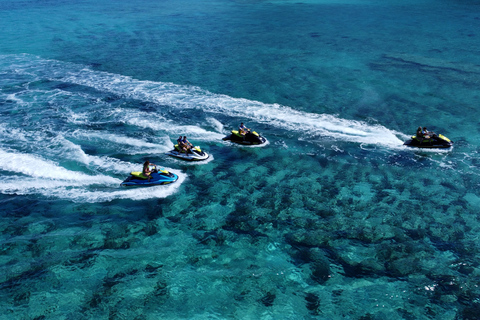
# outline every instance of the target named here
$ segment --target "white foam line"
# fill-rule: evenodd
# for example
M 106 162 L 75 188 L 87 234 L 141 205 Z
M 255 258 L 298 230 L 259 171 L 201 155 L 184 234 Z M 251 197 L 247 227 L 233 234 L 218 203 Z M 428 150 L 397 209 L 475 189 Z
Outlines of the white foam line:
M 128 199 L 137 201 L 158 198 L 165 198 L 172 195 L 177 192 L 178 189 L 185 179 L 185 175 L 179 175 L 179 179 L 173 184 L 148 187 L 134 187 L 129 189 L 127 188 L 118 191 L 108 192 L 90 192 L 86 191 L 79 193 L 76 192 L 68 195 L 73 201 L 90 202 L 106 202 L 118 199 Z
M 404 143 L 397 137 L 402 134 L 378 125 L 373 125 L 363 122 L 343 119 L 330 115 L 304 112 L 276 104 L 266 104 L 256 101 L 238 98 L 233 98 L 226 95 L 212 93 L 197 87 L 177 85 L 170 83 L 137 80 L 130 77 L 92 70 L 88 68 L 77 65 L 27 56 L 15 55 L 10 65 L 19 73 L 37 73 L 56 81 L 62 81 L 91 87 L 101 91 L 113 93 L 129 98 L 156 103 L 182 109 L 198 109 L 208 112 L 246 119 L 286 129 L 317 136 L 329 137 L 333 139 L 368 144 L 378 144 L 391 147 L 400 147 Z M 140 120 L 134 124 L 142 126 L 152 125 Z M 12 55 L 6 58 L 12 59 Z M 153 125 L 153 129 L 158 128 Z
M 172 132 L 179 135 L 187 135 L 192 136 L 196 139 L 207 140 L 218 140 L 225 136 L 224 135 L 209 131 L 197 126 L 191 125 L 179 125 L 171 122 L 162 118 L 158 118 L 154 117 L 150 114 L 137 112 L 138 113 L 127 112 L 123 112 L 125 115 L 124 122 L 130 125 L 137 126 L 142 128 L 146 128 L 158 131 Z
M 154 198 L 164 198 L 176 192 L 180 184 L 186 179 L 186 175 L 179 171 L 164 167 L 162 168 L 179 175 L 178 181 L 170 185 L 128 189 L 120 187 L 122 180 L 104 175 L 98 175 L 92 176 L 79 172 L 67 170 L 48 160 L 43 159 L 35 155 L 10 152 L 0 149 L 0 169 L 22 174 L 28 176 L 13 176 L 3 177 L 0 181 L 0 192 L 4 194 L 15 194 L 19 195 L 40 194 L 45 196 L 71 200 L 77 202 L 103 202 L 118 199 L 144 200 Z M 141 169 L 142 164 L 127 164 L 120 170 L 125 170 L 125 178 L 129 172 L 136 169 Z M 90 190 L 94 185 L 109 189 L 113 187 L 117 190 L 102 191 L 96 190 Z M 87 157 L 87 163 L 93 160 Z
M 212 117 L 209 117 L 205 119 L 215 128 L 217 132 L 221 133 L 224 132 L 224 126 L 221 122 L 216 119 Z
M 203 165 L 208 163 L 214 160 L 214 159 L 213 155 L 209 153 L 209 158 L 205 159 L 207 160 L 199 161 L 187 161 L 173 157 L 171 157 L 174 162 L 177 163 L 184 165 L 194 166 L 199 165 Z
M 95 131 L 88 131 L 76 130 L 70 136 L 91 140 L 102 140 L 114 143 L 115 145 L 110 147 L 117 149 L 116 150 L 118 153 L 118 145 L 122 145 L 132 147 L 127 150 L 123 150 L 121 151 L 130 154 L 161 154 L 171 150 L 171 146 L 172 144 L 170 140 L 167 136 L 159 138 L 160 144 L 158 144 L 147 142 L 141 139 L 133 138 L 121 135 L 113 134 L 102 131 L 101 132 Z
M 201 109 L 208 112 L 226 114 L 230 116 L 247 118 L 286 129 L 304 132 L 316 135 L 327 136 L 337 139 L 355 142 L 388 145 L 400 145 L 404 142 L 397 138 L 398 133 L 379 125 L 372 125 L 358 121 L 341 119 L 331 115 L 310 113 L 295 110 L 291 108 L 274 104 L 266 104 L 256 101 L 231 97 L 219 94 L 214 94 L 196 87 L 181 86 L 168 83 L 159 83 L 136 80 L 129 77 L 85 69 L 69 75 L 61 79 L 62 81 L 94 87 L 98 90 L 106 91 L 136 99 L 174 106 L 180 108 Z M 159 129 L 157 126 L 152 129 Z M 135 123 L 140 125 L 140 121 Z M 146 121 L 145 126 L 149 125 Z
M 88 185 L 83 182 L 77 181 L 70 181 L 54 180 L 46 178 L 18 177 L 8 177 L 4 179 L 0 182 L 0 192 L 5 193 L 26 194 L 30 194 L 38 192 L 40 190 L 46 190 L 60 188 L 69 188 L 84 187 Z
M 192 125 L 179 125 L 157 114 L 139 111 L 138 110 L 119 108 L 115 108 L 111 113 L 114 115 L 119 115 L 117 121 L 120 122 L 146 129 L 151 129 L 157 131 L 163 131 L 169 134 L 172 133 L 175 135 L 171 138 L 176 138 L 178 134 L 193 136 L 196 139 L 210 141 L 220 139 L 225 135 L 206 130 L 198 126 Z M 109 139 L 113 142 L 128 144 L 133 146 L 154 147 L 158 147 L 158 145 L 150 144 L 141 140 L 136 140 L 131 138 L 123 137 L 118 138 L 102 132 L 101 134 L 97 134 L 97 138 Z M 84 123 L 85 121 L 86 115 L 82 116 Z M 78 119 L 78 114 L 73 118 Z M 89 121 L 89 124 L 94 123 Z
M 92 165 L 103 170 L 118 172 L 124 172 L 131 168 L 131 164 L 123 162 L 117 159 L 111 158 L 105 156 L 101 157 L 89 155 L 84 152 L 81 147 L 66 139 L 61 134 L 48 140 L 44 134 L 36 131 L 30 132 L 26 132 L 13 128 L 7 128 L 3 125 L 0 125 L 0 136 L 6 139 L 20 137 L 14 141 L 28 142 L 31 145 L 33 141 L 42 141 L 41 146 L 53 157 L 60 157 L 82 163 L 88 166 Z M 56 178 L 64 172 L 54 163 L 30 155 L 19 153 L 7 153 L 0 151 L 1 167 L 3 162 L 4 169 L 10 171 L 17 171 L 29 175 L 33 173 L 38 175 L 42 166 L 46 169 L 42 174 L 46 172 L 53 172 Z M 169 148 L 165 147 L 164 149 L 156 150 L 160 154 Z M 13 161 L 20 161 L 17 165 L 12 164 Z M 33 167 L 37 169 L 32 171 Z
M 84 152 L 81 147 L 68 140 L 64 139 L 63 142 L 63 152 L 66 156 L 67 159 L 71 159 L 84 164 L 89 167 L 94 167 L 103 171 L 107 171 L 111 172 L 120 173 L 128 172 L 135 169 L 131 163 L 122 161 L 118 159 L 105 156 L 99 156 L 89 155 Z
M 417 153 L 431 153 L 442 154 L 446 154 L 450 153 L 453 149 L 454 148 L 453 146 L 449 148 L 423 148 L 411 147 L 403 145 L 402 144 L 402 149 L 406 151 L 409 151 Z
M 81 172 L 71 171 L 59 166 L 52 162 L 30 154 L 24 154 L 13 152 L 8 152 L 0 149 L 0 169 L 3 170 L 18 173 L 37 178 L 45 178 L 57 180 L 72 181 L 82 182 L 90 184 L 113 184 L 118 183 L 118 179 L 103 175 L 90 176 Z
M 122 174 L 129 173 L 132 171 L 141 171 L 143 163 L 136 164 L 119 160 L 119 159 L 107 157 L 108 156 L 95 156 L 86 154 L 81 148 L 81 147 L 75 144 L 68 140 L 64 139 L 63 142 L 64 146 L 63 153 L 68 154 L 68 158 L 75 160 L 88 166 L 93 166 L 104 171 L 114 172 Z M 182 173 L 174 169 L 164 167 L 157 163 L 158 168 L 162 168 L 170 172 L 173 172 L 180 176 Z M 163 156 L 164 152 L 169 151 L 173 148 L 173 143 L 171 148 L 165 147 L 162 152 L 158 154 Z M 155 159 L 150 162 L 157 162 Z
M 262 144 L 258 145 L 241 144 L 232 142 L 228 140 L 226 140 L 222 141 L 224 145 L 227 145 L 231 147 L 233 146 L 239 148 L 262 148 L 270 144 L 270 142 L 267 138 L 266 141 L 266 142 Z
M 86 189 L 86 186 L 79 182 L 72 182 L 31 178 L 22 179 L 14 178 L 10 178 L 5 181 L 0 181 L 0 192 L 6 194 L 26 195 L 33 194 L 40 194 L 46 197 L 53 197 L 63 199 L 67 199 L 76 202 L 108 202 L 117 199 L 144 200 L 155 198 L 165 198 L 175 193 L 186 178 L 186 174 L 178 174 L 179 178 L 176 182 L 168 185 L 154 186 L 148 187 L 128 188 L 120 187 L 120 180 L 116 181 L 115 185 L 116 191 L 90 191 Z

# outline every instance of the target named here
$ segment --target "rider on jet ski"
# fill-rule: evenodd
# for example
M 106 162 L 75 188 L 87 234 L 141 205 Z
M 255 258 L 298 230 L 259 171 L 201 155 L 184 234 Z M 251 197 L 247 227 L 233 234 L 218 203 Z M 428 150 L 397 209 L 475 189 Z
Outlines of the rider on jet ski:
M 437 135 L 434 131 L 428 131 L 427 127 L 418 127 L 414 136 L 409 140 L 405 141 L 404 145 L 421 148 L 449 148 L 453 146 L 453 141 L 441 134 Z
M 264 137 L 260 136 L 257 132 L 253 131 L 245 126 L 243 121 L 238 128 L 238 130 L 232 130 L 230 135 L 223 138 L 222 140 L 229 140 L 235 143 L 247 145 L 265 145 L 267 141 Z
M 435 138 L 437 137 L 436 133 L 432 131 L 428 131 L 427 128 L 428 127 L 423 127 L 423 131 L 424 137 L 429 138 Z
M 249 128 L 245 127 L 244 123 L 242 122 L 239 127 L 239 131 L 238 131 L 240 135 L 245 136 L 247 132 L 251 131 L 250 130 Z
M 188 141 L 186 136 L 184 136 L 182 142 L 183 140 L 183 142 L 187 149 L 189 149 L 193 148 L 193 144 L 192 144 Z
M 150 170 L 149 166 L 152 165 L 152 166 L 156 166 L 155 164 L 151 163 L 148 160 L 144 163 L 142 172 L 143 174 L 144 175 L 148 177 L 148 182 L 149 182 L 151 178 L 151 174 L 152 170 Z
M 183 142 L 182 136 L 179 136 L 178 140 L 177 138 L 177 144 L 180 151 L 180 152 L 184 152 L 187 153 L 187 149 Z
M 416 138 L 421 142 L 423 141 L 424 137 L 424 133 L 421 126 L 420 125 L 417 129 L 416 134 Z
M 433 138 L 435 138 L 437 135 L 433 132 L 428 131 L 427 127 L 423 127 L 423 130 L 422 127 L 418 127 L 416 134 L 416 136 L 419 140 L 423 141 L 424 138 L 428 139 Z
M 181 135 L 178 140 L 177 138 L 178 147 L 182 150 L 187 154 L 192 151 L 189 150 L 194 146 L 188 141 L 186 136 L 183 136 L 183 140 Z

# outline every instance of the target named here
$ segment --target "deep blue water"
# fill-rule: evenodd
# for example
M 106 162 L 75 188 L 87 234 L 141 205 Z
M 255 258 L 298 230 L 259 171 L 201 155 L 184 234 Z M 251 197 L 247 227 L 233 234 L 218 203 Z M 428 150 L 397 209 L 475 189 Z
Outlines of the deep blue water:
M 480 220 L 479 100 L 480 68 L 480 2 L 444 0 L 397 1 L 353 0 L 263 1 L 259 0 L 93 1 L 0 1 L 0 319 L 479 319 L 480 310 Z M 147 159 L 179 175 L 179 180 L 171 185 L 129 189 L 118 186 L 133 171 L 138 171 Z M 426 126 L 456 142 L 452 150 L 412 150 L 402 145 L 419 126 Z M 165 156 L 179 135 L 184 135 L 212 155 L 207 162 L 193 164 Z M 242 121 L 269 139 L 265 147 L 243 147 L 221 140 Z

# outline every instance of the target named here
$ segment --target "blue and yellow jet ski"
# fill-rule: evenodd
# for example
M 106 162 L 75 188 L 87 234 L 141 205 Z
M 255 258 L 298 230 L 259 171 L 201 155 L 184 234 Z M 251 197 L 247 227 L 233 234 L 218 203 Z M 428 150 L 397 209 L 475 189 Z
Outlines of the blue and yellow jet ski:
M 188 152 L 182 151 L 179 147 L 177 143 L 174 147 L 174 149 L 166 153 L 168 155 L 181 159 L 189 161 L 200 161 L 205 160 L 209 158 L 209 155 L 205 152 L 200 149 L 200 147 L 196 146 L 192 147 Z
M 449 148 L 453 146 L 453 142 L 449 139 L 441 134 L 437 135 L 433 132 L 429 132 L 426 136 L 422 137 L 418 137 L 414 134 L 411 138 L 411 140 L 408 140 L 403 144 L 410 147 L 425 148 Z
M 148 176 L 145 175 L 141 172 L 131 172 L 130 176 L 124 181 L 119 185 L 124 186 L 145 186 L 164 185 L 172 183 L 178 180 L 178 176 L 175 174 L 162 169 L 157 170 L 156 165 L 150 173 L 151 180 L 148 180 Z
M 247 145 L 261 145 L 266 143 L 267 142 L 266 138 L 265 138 L 257 133 L 258 132 L 248 130 L 245 135 L 241 135 L 238 130 L 232 130 L 230 135 L 226 137 L 225 137 L 221 140 L 229 140 L 235 143 Z

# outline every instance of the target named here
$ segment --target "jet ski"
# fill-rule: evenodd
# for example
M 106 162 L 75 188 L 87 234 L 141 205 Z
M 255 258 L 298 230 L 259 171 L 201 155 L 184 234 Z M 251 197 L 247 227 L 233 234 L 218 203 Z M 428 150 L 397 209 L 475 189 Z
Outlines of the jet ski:
M 178 180 L 178 176 L 175 174 L 162 169 L 158 170 L 155 165 L 150 174 L 151 178 L 152 179 L 148 180 L 148 176 L 145 175 L 141 172 L 131 172 L 130 176 L 124 181 L 119 185 L 124 186 L 144 186 L 163 185 L 172 183 Z
M 189 161 L 200 161 L 205 160 L 209 158 L 209 155 L 205 152 L 200 149 L 200 147 L 196 146 L 192 147 L 189 151 L 188 153 L 187 153 L 179 148 L 178 144 L 174 145 L 174 149 L 166 153 L 168 155 L 181 159 Z
M 244 136 L 240 134 L 237 130 L 232 130 L 230 135 L 226 137 L 223 138 L 224 141 L 229 140 L 235 143 L 247 145 L 261 145 L 266 143 L 267 142 L 266 138 L 260 136 L 257 132 L 248 130 Z
M 411 139 L 407 141 L 403 144 L 410 147 L 425 148 L 449 148 L 453 146 L 453 142 L 449 139 L 441 134 L 437 135 L 433 132 L 429 132 L 427 136 L 422 137 L 418 137 L 415 135 L 412 136 Z

